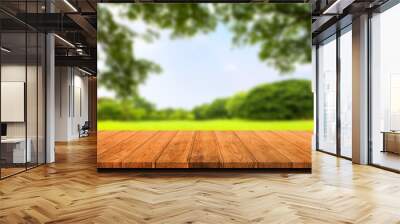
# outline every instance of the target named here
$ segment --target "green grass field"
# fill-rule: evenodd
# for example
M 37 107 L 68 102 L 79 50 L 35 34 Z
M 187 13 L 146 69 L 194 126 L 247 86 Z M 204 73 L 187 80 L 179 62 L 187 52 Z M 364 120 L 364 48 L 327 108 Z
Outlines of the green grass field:
M 301 120 L 279 121 L 259 121 L 237 120 L 210 120 L 204 121 L 182 120 L 177 121 L 98 121 L 98 129 L 101 131 L 106 131 L 119 130 L 123 131 L 128 130 L 216 130 L 214 131 L 223 130 L 292 130 L 313 131 L 313 120 Z

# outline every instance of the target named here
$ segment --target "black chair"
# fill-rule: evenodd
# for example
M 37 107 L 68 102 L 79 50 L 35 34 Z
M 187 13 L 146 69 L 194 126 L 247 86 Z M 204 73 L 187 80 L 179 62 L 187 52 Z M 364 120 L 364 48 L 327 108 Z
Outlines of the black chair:
M 90 136 L 89 135 L 90 125 L 89 121 L 85 121 L 84 125 L 80 127 L 80 125 L 78 125 L 79 133 L 79 138 L 84 137 Z

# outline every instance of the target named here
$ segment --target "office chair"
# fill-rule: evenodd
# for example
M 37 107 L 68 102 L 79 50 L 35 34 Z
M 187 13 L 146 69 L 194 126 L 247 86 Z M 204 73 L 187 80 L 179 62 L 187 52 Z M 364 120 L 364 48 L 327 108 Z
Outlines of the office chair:
M 79 127 L 81 125 L 78 125 L 79 132 L 79 138 L 84 137 L 90 136 L 89 135 L 90 125 L 89 121 L 85 121 L 84 125 L 81 127 Z

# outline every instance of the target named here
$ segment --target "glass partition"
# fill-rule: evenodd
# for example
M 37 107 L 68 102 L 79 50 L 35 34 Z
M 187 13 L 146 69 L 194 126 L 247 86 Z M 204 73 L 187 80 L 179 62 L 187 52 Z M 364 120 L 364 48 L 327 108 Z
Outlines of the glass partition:
M 348 158 L 352 158 L 352 39 L 351 26 L 348 26 L 342 33 L 340 37 L 340 151 L 341 155 Z
M 324 43 L 320 44 L 318 48 L 318 118 L 318 149 L 324 151 L 331 153 L 336 153 L 336 83 L 336 78 L 337 74 L 336 70 L 336 36 L 333 36 Z
M 0 12 L 0 45 L 1 49 L 0 66 L 1 95 L 0 100 L 1 141 L 0 148 L 0 178 L 4 178 L 37 166 L 37 165 L 45 163 L 45 62 L 46 55 L 45 48 L 46 41 L 45 35 L 8 15 Z M 17 12 L 21 13 L 25 12 L 36 13 L 44 8 L 39 6 L 41 1 L 28 2 L 22 1 L 18 5 Z M 13 5 L 4 5 L 2 1 L 1 6 L 5 6 L 13 8 Z
M 396 170 L 400 170 L 400 78 L 400 68 L 399 57 L 400 47 L 399 42 L 400 38 L 400 34 L 396 28 L 400 19 L 400 5 L 397 5 L 382 13 L 374 15 L 371 19 L 372 39 L 371 57 L 372 61 L 371 84 L 371 136 L 372 144 L 371 159 L 373 164 Z
M 26 40 L 26 32 L 12 32 L 6 33 L 2 32 L 1 37 L 2 56 L 1 59 L 1 120 L 2 131 L 1 142 L 1 162 L 2 160 L 1 172 L 2 178 L 26 170 L 26 162 L 31 162 L 31 153 L 26 136 L 27 131 L 25 103 L 27 86 L 26 85 L 27 72 L 26 59 L 27 61 Z

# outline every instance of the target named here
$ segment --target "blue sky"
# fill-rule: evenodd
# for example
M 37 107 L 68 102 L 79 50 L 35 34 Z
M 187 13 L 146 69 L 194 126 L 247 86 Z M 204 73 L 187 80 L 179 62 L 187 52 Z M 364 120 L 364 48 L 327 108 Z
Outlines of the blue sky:
M 169 31 L 160 31 L 161 34 L 158 40 L 152 43 L 147 43 L 143 41 L 136 42 L 135 47 L 135 54 L 139 57 L 146 58 L 159 64 L 163 68 L 163 73 L 156 75 L 151 75 L 147 81 L 140 88 L 140 94 L 148 100 L 156 104 L 157 108 L 176 107 L 189 109 L 197 105 L 211 101 L 218 97 L 225 97 L 230 96 L 240 91 L 245 91 L 259 84 L 269 82 L 290 78 L 300 78 L 311 79 L 312 73 L 311 65 L 300 65 L 293 74 L 282 76 L 273 68 L 258 59 L 258 47 L 232 47 L 231 41 L 232 35 L 224 25 L 220 24 L 214 32 L 206 34 L 201 34 L 192 38 L 171 40 L 169 37 Z M 146 25 L 140 22 L 134 23 L 122 20 L 119 18 L 116 19 L 135 30 L 141 30 L 145 29 Z M 99 96 L 114 96 L 111 92 L 99 88 Z M 99 65 L 100 69 L 102 65 L 100 61 Z

